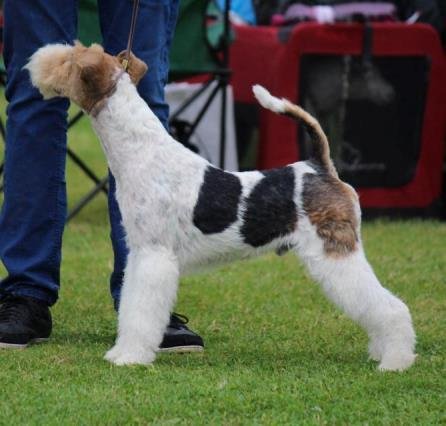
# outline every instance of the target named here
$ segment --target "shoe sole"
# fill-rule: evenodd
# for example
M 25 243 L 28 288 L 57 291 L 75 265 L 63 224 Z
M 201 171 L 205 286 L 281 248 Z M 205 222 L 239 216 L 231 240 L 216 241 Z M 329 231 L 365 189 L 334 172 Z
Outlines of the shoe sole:
M 180 346 L 165 348 L 160 348 L 159 347 L 158 352 L 163 353 L 194 353 L 203 352 L 204 350 L 205 349 L 201 346 L 197 345 L 188 345 L 186 346 Z
M 190 346 L 181 346 L 166 348 L 159 348 L 157 352 L 166 353 L 192 353 L 203 352 L 204 348 L 201 346 L 195 345 L 197 346 L 188 345 Z M 47 342 L 50 338 L 37 338 L 32 340 L 26 344 L 16 344 L 0 342 L 0 349 L 24 349 L 33 344 L 37 344 Z
M 28 343 L 24 344 L 14 344 L 10 343 L 0 342 L 0 349 L 24 349 L 33 344 L 37 344 L 46 342 L 50 339 L 48 338 L 37 338 L 29 341 Z

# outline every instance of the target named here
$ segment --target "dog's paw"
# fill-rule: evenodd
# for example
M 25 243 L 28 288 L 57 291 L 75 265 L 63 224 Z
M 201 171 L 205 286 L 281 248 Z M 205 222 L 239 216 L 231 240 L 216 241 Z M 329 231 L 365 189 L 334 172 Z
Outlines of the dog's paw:
M 393 352 L 389 353 L 385 353 L 382 357 L 381 363 L 379 364 L 378 369 L 381 371 L 403 371 L 409 368 L 415 361 L 417 355 L 410 352 Z
M 139 349 L 141 350 L 135 350 L 129 351 L 128 349 L 124 350 L 117 346 L 115 346 L 105 354 L 104 359 L 116 365 L 122 366 L 123 365 L 132 365 L 136 364 L 141 365 L 147 365 L 152 364 L 156 356 L 155 352 Z

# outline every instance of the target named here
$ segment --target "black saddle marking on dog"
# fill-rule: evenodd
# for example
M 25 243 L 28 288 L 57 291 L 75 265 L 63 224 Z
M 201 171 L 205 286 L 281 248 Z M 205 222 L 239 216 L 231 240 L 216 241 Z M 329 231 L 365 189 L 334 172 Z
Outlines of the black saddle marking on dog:
M 253 189 L 246 200 L 246 206 L 243 217 L 243 224 L 241 227 L 241 233 L 244 239 L 244 242 L 254 247 L 259 247 L 268 243 L 279 237 L 284 236 L 295 230 L 297 223 L 297 207 L 294 201 L 295 181 L 295 175 L 292 167 L 284 167 L 263 172 L 264 176 Z
M 200 231 L 206 234 L 220 233 L 226 229 L 237 220 L 238 208 L 242 191 L 242 186 L 238 177 L 233 174 L 214 167 L 209 166 L 206 170 L 203 183 L 200 189 L 198 200 L 193 213 L 193 223 Z

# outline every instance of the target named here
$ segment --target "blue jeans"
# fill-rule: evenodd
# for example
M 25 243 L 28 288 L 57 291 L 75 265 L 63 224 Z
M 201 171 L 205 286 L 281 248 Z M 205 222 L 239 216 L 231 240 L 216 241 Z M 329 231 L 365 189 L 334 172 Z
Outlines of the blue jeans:
M 6 97 L 8 101 L 7 137 L 6 142 L 4 178 L 4 201 L 0 217 L 0 257 L 7 270 L 8 276 L 0 282 L 0 289 L 12 294 L 32 297 L 43 301 L 50 305 L 56 303 L 60 282 L 61 246 L 66 214 L 66 194 L 65 171 L 67 118 L 68 100 L 59 98 L 44 101 L 36 89 L 31 86 L 28 72 L 22 68 L 35 50 L 49 43 L 72 43 L 77 33 L 77 0 L 4 0 L 4 57 L 7 73 Z M 132 51 L 149 65 L 149 70 L 138 86 L 139 93 L 167 128 L 168 108 L 164 99 L 164 89 L 168 73 L 168 55 L 177 15 L 179 0 L 141 0 Z M 97 0 L 104 48 L 108 53 L 115 54 L 126 48 L 132 8 L 132 0 Z M 114 178 L 110 176 L 109 212 L 111 227 L 111 236 L 115 258 L 113 271 L 110 282 L 112 297 L 118 303 L 127 253 L 119 209 L 114 194 Z

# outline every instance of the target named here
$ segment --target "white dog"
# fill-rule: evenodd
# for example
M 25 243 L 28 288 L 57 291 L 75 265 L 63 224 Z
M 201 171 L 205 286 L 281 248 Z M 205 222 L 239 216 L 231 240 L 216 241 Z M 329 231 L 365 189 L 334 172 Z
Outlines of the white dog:
M 312 160 L 292 164 L 276 170 L 232 173 L 218 169 L 171 138 L 148 106 L 138 94 L 135 86 L 148 67 L 132 55 L 128 73 L 124 73 L 117 58 L 106 54 L 98 44 L 87 48 L 78 43 L 74 46 L 57 44 L 41 48 L 32 57 L 27 66 L 33 83 L 45 98 L 60 96 L 68 97 L 87 112 L 100 139 L 111 170 L 116 179 L 116 194 L 122 214 L 129 251 L 119 312 L 119 330 L 115 345 L 106 355 L 106 359 L 116 364 L 148 364 L 153 362 L 175 301 L 179 276 L 203 266 L 255 255 L 270 250 L 282 251 L 291 250 L 299 255 L 316 281 L 320 283 L 326 295 L 369 334 L 369 357 L 379 362 L 380 370 L 404 370 L 414 362 L 415 335 L 408 308 L 403 302 L 381 286 L 365 257 L 360 239 L 360 210 L 357 195 L 350 186 L 340 181 L 330 159 L 327 139 L 316 120 L 296 105 L 272 96 L 262 87 L 254 86 L 254 93 L 260 103 L 272 111 L 302 120 L 311 135 L 314 151 Z

